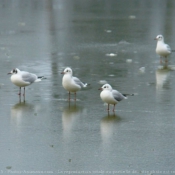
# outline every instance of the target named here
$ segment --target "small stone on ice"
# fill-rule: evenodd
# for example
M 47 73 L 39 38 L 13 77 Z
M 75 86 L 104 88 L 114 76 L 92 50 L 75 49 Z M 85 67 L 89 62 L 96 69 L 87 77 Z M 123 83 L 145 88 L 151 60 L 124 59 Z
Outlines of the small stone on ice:
M 111 33 L 113 31 L 109 30 L 104 30 L 108 33 Z
M 138 70 L 142 73 L 146 72 L 145 71 L 145 67 L 142 67 Z
M 129 19 L 135 19 L 137 17 L 135 15 L 131 15 L 130 14 Z
M 118 55 L 114 53 L 110 53 L 105 55 L 108 56 L 113 57 Z
M 25 26 L 26 25 L 25 22 L 19 22 L 18 25 L 21 26 Z
M 109 83 L 105 80 L 101 80 L 100 79 L 99 84 L 106 84 Z

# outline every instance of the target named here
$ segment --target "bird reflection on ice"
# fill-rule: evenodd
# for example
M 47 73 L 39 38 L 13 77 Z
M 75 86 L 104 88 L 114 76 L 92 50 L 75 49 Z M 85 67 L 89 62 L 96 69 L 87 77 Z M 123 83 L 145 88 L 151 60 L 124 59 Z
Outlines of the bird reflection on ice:
M 75 104 L 73 105 L 68 104 L 70 105 L 68 106 L 63 109 L 62 116 L 62 123 L 63 131 L 63 135 L 65 138 L 69 138 L 70 135 L 73 128 L 75 127 L 77 119 L 80 118 L 80 117 L 82 114 L 84 110 L 80 107 Z
M 116 113 L 111 114 L 107 113 L 109 114 L 103 118 L 102 118 L 100 127 L 101 129 L 101 135 L 103 143 L 108 144 L 109 144 L 110 141 L 114 132 L 114 130 L 116 127 L 116 123 L 120 121 L 121 120 L 120 117 L 115 114 Z
M 156 72 L 156 88 L 158 89 L 162 89 L 168 82 L 170 75 L 170 71 L 172 70 L 167 67 L 161 67 L 157 69 Z
M 162 103 L 166 102 L 164 101 L 169 101 L 171 97 L 170 93 L 169 92 L 170 87 L 171 83 L 170 74 L 171 76 L 171 71 L 174 71 L 175 70 L 175 66 L 173 65 L 165 65 L 167 66 L 163 65 L 165 66 L 159 66 L 157 70 L 156 71 L 156 90 L 157 100 Z
M 38 111 L 40 107 L 36 105 L 23 102 L 20 102 L 16 104 L 11 108 L 11 119 L 15 120 L 17 124 L 17 125 L 21 124 L 21 121 L 23 117 L 29 115 L 30 117 L 32 113 L 33 114 L 37 113 L 37 111 Z

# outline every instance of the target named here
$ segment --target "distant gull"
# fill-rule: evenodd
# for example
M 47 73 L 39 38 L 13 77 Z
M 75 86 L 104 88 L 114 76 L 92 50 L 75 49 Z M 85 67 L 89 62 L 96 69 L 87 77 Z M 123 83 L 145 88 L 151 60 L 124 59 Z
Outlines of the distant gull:
M 127 96 L 132 96 L 135 94 L 122 94 L 118 91 L 117 90 L 113 90 L 111 86 L 108 84 L 103 85 L 101 88 L 98 89 L 103 91 L 100 94 L 100 96 L 102 100 L 103 101 L 108 104 L 108 106 L 107 110 L 109 111 L 109 106 L 110 104 L 114 105 L 113 110 L 113 111 L 115 110 L 115 106 L 116 104 L 124 99 L 127 99 Z
M 76 92 L 82 88 L 85 87 L 87 87 L 88 84 L 86 83 L 82 83 L 77 77 L 73 77 L 73 72 L 71 68 L 70 67 L 66 67 L 68 68 L 65 68 L 63 72 L 60 74 L 64 74 L 64 75 L 62 79 L 62 84 L 65 90 L 66 89 L 69 93 L 69 101 L 70 99 L 70 93 L 74 93 L 75 97 L 74 99 L 76 102 Z
M 164 43 L 164 37 L 161 35 L 159 35 L 154 39 L 158 41 L 157 42 L 156 52 L 160 57 L 160 63 L 162 63 L 162 60 L 161 60 L 163 56 L 166 60 L 164 61 L 167 62 L 168 62 L 167 58 L 171 53 L 172 52 L 175 50 L 171 50 L 170 46 L 168 44 Z
M 23 95 L 25 98 L 25 86 L 31 85 L 33 83 L 41 81 L 44 77 L 44 76 L 39 77 L 36 75 L 35 74 L 23 71 L 21 71 L 17 68 L 15 69 L 14 69 L 10 72 L 7 74 L 11 74 L 11 79 L 12 83 L 16 85 L 17 87 L 18 85 L 20 89 L 19 90 L 19 94 L 17 95 L 21 96 L 21 87 L 24 87 L 24 91 Z

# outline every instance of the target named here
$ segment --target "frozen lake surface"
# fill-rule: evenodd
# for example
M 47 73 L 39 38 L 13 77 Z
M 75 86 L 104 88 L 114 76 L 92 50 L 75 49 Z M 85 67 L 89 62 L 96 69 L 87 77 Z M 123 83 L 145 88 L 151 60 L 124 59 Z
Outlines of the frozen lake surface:
M 175 30 L 174 15 L 175 1 L 171 0 L 160 1 L 144 0 L 117 0 L 91 0 L 87 1 L 75 0 L 66 1 L 62 0 L 33 0 L 29 1 L 15 0 L 4 1 L 0 0 L 0 56 L 1 60 L 0 69 L 1 73 L 0 88 L 0 121 L 0 156 L 0 173 L 9 173 L 24 174 L 28 173 L 39 174 L 108 174 L 155 174 L 175 173 L 174 163 L 175 159 L 175 70 L 175 53 L 170 56 L 169 66 L 164 67 L 159 64 L 159 57 L 155 54 L 156 42 L 154 38 L 159 34 L 163 34 L 166 42 L 175 50 Z M 26 102 L 20 102 L 17 95 L 19 88 L 12 84 L 7 73 L 16 67 L 22 70 L 28 71 L 47 78 L 26 88 Z M 90 84 L 88 88 L 77 93 L 77 102 L 67 102 L 68 94 L 62 87 L 62 77 L 61 73 L 67 65 L 72 68 L 75 76 Z M 135 95 L 117 104 L 115 113 L 106 111 L 107 106 L 103 104 L 98 90 L 106 81 L 122 93 L 134 93 Z

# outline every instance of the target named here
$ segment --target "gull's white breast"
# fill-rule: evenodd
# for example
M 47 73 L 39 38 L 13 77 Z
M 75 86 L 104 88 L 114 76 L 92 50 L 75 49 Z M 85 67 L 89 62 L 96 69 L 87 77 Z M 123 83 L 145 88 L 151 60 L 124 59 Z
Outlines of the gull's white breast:
M 103 90 L 100 94 L 101 99 L 105 102 L 109 104 L 116 104 L 117 102 L 114 98 L 111 91 Z
M 63 87 L 68 91 L 71 92 L 75 92 L 81 89 L 81 87 L 77 84 L 76 84 L 72 78 L 72 76 L 64 74 L 66 75 L 63 76 L 62 83 Z
M 15 74 L 11 76 L 11 79 L 12 83 L 13 83 L 17 86 L 22 87 L 30 85 L 30 83 L 28 82 L 23 81 L 21 75 L 19 74 Z
M 167 45 L 161 42 L 158 42 L 157 45 L 156 49 L 156 53 L 160 55 L 165 57 L 169 55 L 170 53 L 171 55 L 171 51 L 170 48 L 167 47 Z

